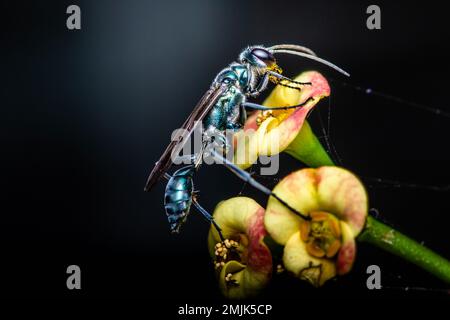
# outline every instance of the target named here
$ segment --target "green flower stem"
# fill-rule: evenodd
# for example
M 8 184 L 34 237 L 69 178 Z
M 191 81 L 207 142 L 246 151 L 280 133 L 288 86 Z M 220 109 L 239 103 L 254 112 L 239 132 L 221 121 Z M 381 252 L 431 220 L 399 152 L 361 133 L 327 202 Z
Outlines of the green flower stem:
M 329 166 L 333 166 L 334 164 L 332 160 L 316 136 L 313 132 L 308 122 L 305 121 L 299 133 L 292 143 L 287 147 L 284 151 L 298 160 L 306 164 L 311 167 Z
M 400 257 L 420 267 L 446 282 L 450 284 L 450 262 L 419 243 L 388 226 L 378 221 L 374 218 L 369 216 L 366 223 L 366 226 L 362 233 L 356 238 L 360 241 L 370 243 L 382 249 Z
M 450 262 L 412 239 L 400 233 L 394 229 L 378 221 L 369 215 L 365 228 L 357 239 L 361 241 L 370 243 L 382 249 L 400 257 L 420 267 L 446 282 L 450 284 Z M 292 143 L 288 147 L 285 151 L 292 156 L 311 167 L 330 166 L 335 165 L 316 136 L 307 122 L 305 122 L 300 132 Z

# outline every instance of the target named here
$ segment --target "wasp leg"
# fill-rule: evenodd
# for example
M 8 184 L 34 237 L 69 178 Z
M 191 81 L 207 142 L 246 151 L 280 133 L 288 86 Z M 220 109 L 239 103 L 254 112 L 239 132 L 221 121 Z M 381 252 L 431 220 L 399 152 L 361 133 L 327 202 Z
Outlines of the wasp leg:
M 266 75 L 267 74 L 274 77 L 280 79 L 278 80 L 283 80 L 287 81 L 291 83 L 302 85 L 312 85 L 312 83 L 310 82 L 302 82 L 296 81 L 280 74 L 276 72 L 272 71 L 267 71 Z M 298 89 L 300 89 L 296 87 L 294 87 L 292 88 Z
M 174 164 L 189 164 L 196 163 L 196 161 L 198 158 L 199 154 L 195 153 L 195 154 L 186 155 L 178 156 L 174 162 Z
M 247 109 L 260 110 L 266 111 L 277 110 L 285 110 L 298 108 L 302 107 L 308 103 L 309 101 L 313 101 L 315 99 L 311 97 L 304 102 L 300 104 L 294 106 L 274 107 L 269 107 L 253 103 L 247 102 L 242 103 L 243 107 Z
M 255 90 L 249 93 L 249 96 L 253 97 L 257 97 L 259 94 L 267 88 L 269 82 L 270 76 L 268 72 L 266 72 Z
M 300 88 L 283 83 L 280 82 L 284 80 L 290 83 L 291 83 L 299 85 L 312 85 L 312 83 L 310 82 L 302 82 L 296 81 L 273 71 L 267 71 L 264 75 L 262 79 L 255 90 L 249 93 L 250 98 L 251 97 L 256 97 L 263 91 L 267 88 L 270 79 L 271 80 L 277 84 L 288 87 L 294 89 L 300 90 Z
M 211 153 L 215 150 L 219 150 L 224 151 L 226 154 L 230 148 L 230 145 L 223 131 L 221 131 L 213 127 L 209 127 L 204 133 L 203 157 L 203 158 L 207 158 L 211 157 Z
M 310 218 L 297 210 L 293 208 L 269 189 L 254 179 L 251 174 L 244 170 L 240 168 L 230 161 L 219 154 L 213 150 L 212 155 L 217 162 L 225 165 L 225 167 L 235 174 L 241 179 L 268 196 L 272 196 L 294 213 L 306 220 L 310 220 Z
M 212 216 L 199 204 L 195 198 L 193 198 L 193 203 L 196 208 L 209 222 L 213 224 L 219 235 L 222 242 L 225 240 L 222 234 L 222 230 L 221 229 L 217 224 Z
M 201 163 L 202 157 L 204 150 L 204 146 L 202 146 L 202 148 L 200 151 L 200 152 L 188 155 L 182 155 L 177 157 L 173 163 L 177 165 L 180 164 L 193 164 L 195 167 L 197 169 Z

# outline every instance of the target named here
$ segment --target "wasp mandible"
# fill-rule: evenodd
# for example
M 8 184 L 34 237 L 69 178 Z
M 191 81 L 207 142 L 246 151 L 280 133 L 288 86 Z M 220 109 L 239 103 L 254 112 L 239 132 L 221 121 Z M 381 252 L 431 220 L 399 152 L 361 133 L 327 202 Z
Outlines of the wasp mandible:
M 290 86 L 290 84 L 311 85 L 311 83 L 303 83 L 295 81 L 282 75 L 282 69 L 278 66 L 275 55 L 284 53 L 299 56 L 317 61 L 330 67 L 349 77 L 349 74 L 332 63 L 320 58 L 311 50 L 303 46 L 288 44 L 282 44 L 269 47 L 259 46 L 249 46 L 241 52 L 237 61 L 232 63 L 217 74 L 209 89 L 200 100 L 181 128 L 189 133 L 177 140 L 172 140 L 156 163 L 147 180 L 144 190 L 148 192 L 163 175 L 168 181 L 165 193 L 165 208 L 171 231 L 177 233 L 189 214 L 192 203 L 215 227 L 221 237 L 221 229 L 214 221 L 211 215 L 198 204 L 193 183 L 193 175 L 198 168 L 204 155 L 212 144 L 222 144 L 224 150 L 228 150 L 228 144 L 225 134 L 226 130 L 237 131 L 243 127 L 246 120 L 247 110 L 283 110 L 303 107 L 311 98 L 295 106 L 268 107 L 258 104 L 247 102 L 247 99 L 256 97 L 267 88 L 270 82 L 300 90 L 299 86 Z M 191 164 L 178 170 L 171 177 L 167 172 L 173 163 L 172 159 L 178 155 L 200 122 L 205 129 L 202 135 L 202 148 L 199 153 L 189 156 Z M 215 151 L 208 154 L 218 160 L 239 177 L 269 196 L 273 196 L 296 213 L 306 218 L 303 214 L 292 209 L 289 205 L 251 177 L 249 173 L 239 168 Z

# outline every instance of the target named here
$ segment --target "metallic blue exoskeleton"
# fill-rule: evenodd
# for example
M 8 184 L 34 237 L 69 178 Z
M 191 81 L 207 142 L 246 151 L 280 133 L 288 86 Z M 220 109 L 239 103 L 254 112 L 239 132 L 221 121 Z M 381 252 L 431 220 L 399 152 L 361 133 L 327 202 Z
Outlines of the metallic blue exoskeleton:
M 165 192 L 165 199 L 164 201 L 166 213 L 169 222 L 171 233 L 178 233 L 181 227 L 186 220 L 190 212 L 191 205 L 194 205 L 199 212 L 203 215 L 206 220 L 213 224 L 218 232 L 221 239 L 223 240 L 221 229 L 215 222 L 213 218 L 197 201 L 192 178 L 196 169 L 195 165 L 189 165 L 178 170 L 171 176 L 166 173 L 165 176 L 168 180 Z
M 174 172 L 174 174 L 170 177 L 165 190 L 165 194 L 164 203 L 166 212 L 170 227 L 171 232 L 178 233 L 181 226 L 186 220 L 189 213 L 193 198 L 193 180 L 192 178 L 196 168 L 193 165 L 184 167 Z
M 165 193 L 165 207 L 172 232 L 178 232 L 181 226 L 185 221 L 193 204 L 203 216 L 215 226 L 221 237 L 221 231 L 208 212 L 199 205 L 195 197 L 195 193 L 192 179 L 204 156 L 212 155 L 221 161 L 224 165 L 241 178 L 268 195 L 275 197 L 288 207 L 290 206 L 280 199 L 269 190 L 257 182 L 247 173 L 228 161 L 224 161 L 223 156 L 210 149 L 212 145 L 214 151 L 217 145 L 226 151 L 228 144 L 225 134 L 226 130 L 238 130 L 244 125 L 246 117 L 246 110 L 274 110 L 300 108 L 306 104 L 311 98 L 295 106 L 267 107 L 246 101 L 247 99 L 256 97 L 267 88 L 269 82 L 300 90 L 299 85 L 311 85 L 311 83 L 301 83 L 281 75 L 282 70 L 277 64 L 275 54 L 289 54 L 312 59 L 327 65 L 346 75 L 349 75 L 338 67 L 316 56 L 314 52 L 307 48 L 301 46 L 288 44 L 283 44 L 270 47 L 258 46 L 248 47 L 241 52 L 237 61 L 230 64 L 217 75 L 212 83 L 210 88 L 201 99 L 181 128 L 189 133 L 182 139 L 171 141 L 150 174 L 144 190 L 149 191 L 154 184 L 164 175 L 169 181 Z M 192 155 L 190 165 L 178 170 L 171 176 L 166 174 L 172 163 L 172 155 L 178 156 L 181 150 L 199 122 L 205 129 L 202 138 L 202 150 L 196 155 Z

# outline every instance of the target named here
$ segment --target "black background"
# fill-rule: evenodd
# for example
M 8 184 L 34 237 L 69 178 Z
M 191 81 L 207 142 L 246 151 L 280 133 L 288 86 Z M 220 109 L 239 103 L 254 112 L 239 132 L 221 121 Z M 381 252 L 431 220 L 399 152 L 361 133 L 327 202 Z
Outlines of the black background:
M 356 91 L 341 85 L 342 80 L 448 111 L 448 17 L 438 2 L 376 1 L 382 12 L 382 30 L 369 31 L 366 27 L 368 1 L 96 1 L 2 1 L 1 80 L 1 138 L 2 154 L 1 178 L 2 192 L 0 229 L 1 293 L 8 297 L 51 298 L 152 297 L 166 301 L 174 309 L 181 303 L 221 302 L 206 247 L 207 223 L 193 213 L 179 236 L 170 236 L 163 207 L 163 182 L 150 193 L 143 193 L 143 187 L 150 169 L 168 143 L 171 132 L 181 124 L 218 71 L 236 58 L 241 49 L 250 44 L 296 43 L 307 46 L 350 72 L 353 77 L 345 79 L 334 71 L 310 61 L 283 56 L 280 61 L 289 76 L 314 67 L 332 80 L 332 98 L 320 103 L 310 119 L 314 129 L 322 137 L 317 111 L 327 123 L 327 107 L 331 108 L 331 138 L 345 167 L 364 177 L 376 177 L 429 185 L 447 185 L 449 180 L 448 129 L 450 119 Z M 352 273 L 317 289 L 288 277 L 277 278 L 262 296 L 272 303 L 277 299 L 335 298 L 446 298 L 445 294 L 411 287 L 443 289 L 445 284 L 412 265 L 368 245 L 360 244 L 358 258 Z M 449 193 L 430 191 L 422 188 L 388 187 L 367 180 L 371 206 L 379 210 L 381 219 L 449 258 L 448 233 Z M 221 166 L 200 169 L 195 181 L 204 207 L 212 211 L 218 201 L 237 195 L 243 184 Z M 372 264 L 381 266 L 383 290 L 374 292 L 366 289 L 366 267 Z M 82 291 L 69 291 L 66 287 L 66 267 L 72 264 L 80 265 L 82 272 Z M 71 4 L 79 4 L 82 14 L 82 30 L 70 32 L 66 27 L 66 7 Z M 284 155 L 281 160 L 282 174 L 299 167 L 297 162 Z M 255 197 L 264 205 L 266 199 L 247 187 L 243 193 Z

